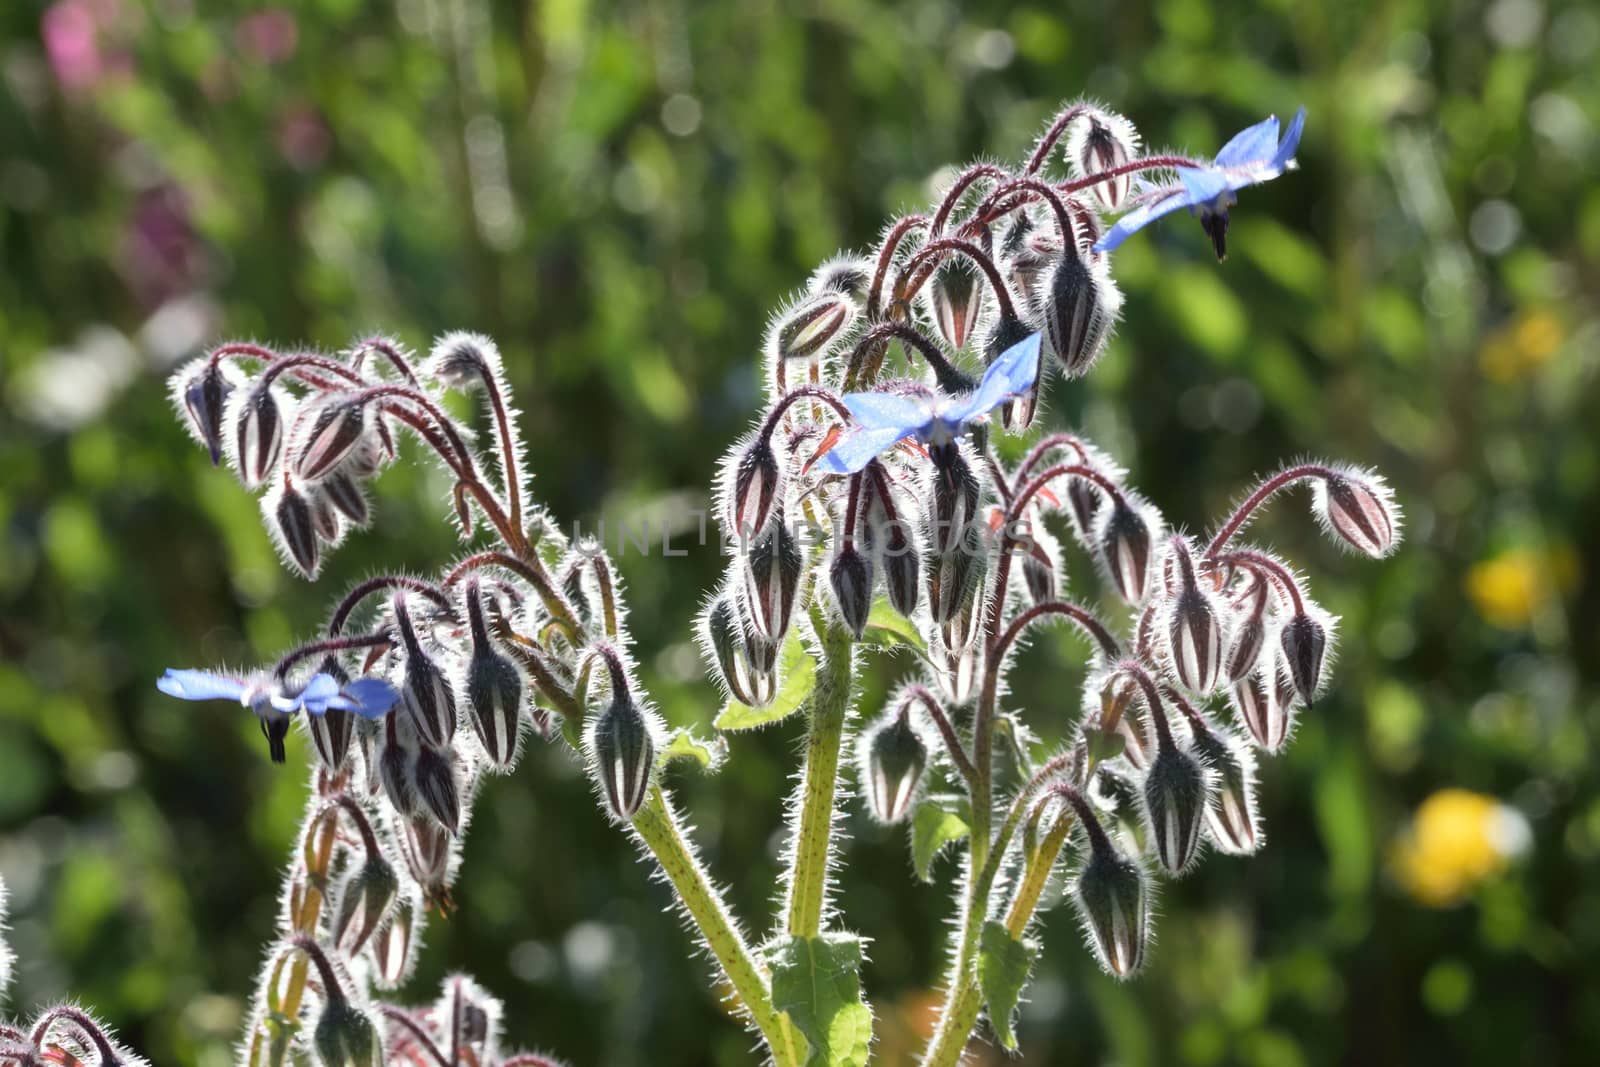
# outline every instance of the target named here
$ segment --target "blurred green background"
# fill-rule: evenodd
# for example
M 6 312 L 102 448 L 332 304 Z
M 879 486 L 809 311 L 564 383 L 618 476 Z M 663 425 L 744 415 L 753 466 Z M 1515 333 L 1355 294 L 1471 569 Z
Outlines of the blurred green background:
M 985 154 L 1016 158 L 1062 100 L 1087 91 L 1130 115 L 1149 142 L 1207 151 L 1266 113 L 1310 109 L 1300 172 L 1245 194 L 1223 265 L 1180 215 L 1117 253 L 1127 320 L 1089 382 L 1051 385 L 1049 419 L 1103 439 L 1175 523 L 1206 527 L 1254 475 L 1305 452 L 1376 465 L 1390 476 L 1410 520 L 1404 550 L 1380 565 L 1339 553 L 1317 534 L 1300 498 L 1282 501 L 1256 529 L 1300 562 L 1345 634 L 1334 686 L 1264 781 L 1267 850 L 1251 862 L 1218 857 L 1165 894 L 1152 967 L 1128 986 L 1099 975 L 1064 907 L 1047 915 L 1046 955 L 1020 1028 L 1029 1064 L 1582 1063 L 1600 1046 L 1600 820 L 1597 665 L 1600 288 L 1600 9 L 1579 0 L 1368 0 L 1340 4 L 1079 0 L 1041 4 L 834 1 L 791 12 L 768 0 L 639 2 L 8 0 L 0 9 L 0 860 L 13 894 L 14 1012 L 72 994 L 162 1064 L 227 1064 L 303 799 L 306 742 L 274 769 L 248 716 L 162 699 L 150 684 L 164 666 L 262 660 L 318 623 L 339 585 L 379 567 L 434 568 L 455 552 L 440 484 L 419 466 L 383 478 L 378 528 L 340 551 L 313 588 L 278 567 L 250 497 L 185 438 L 163 396 L 171 364 L 224 336 L 333 347 L 378 328 L 419 346 L 449 327 L 490 332 L 506 352 L 541 497 L 568 522 L 701 506 L 714 461 L 754 412 L 758 343 L 770 309 L 836 247 L 867 247 L 889 213 L 923 204 L 945 166 Z M 668 903 L 560 750 L 538 749 L 479 802 L 452 918 L 434 923 L 413 999 L 453 969 L 472 971 L 507 1001 L 510 1036 L 588 1065 L 747 1063 L 750 1040 L 723 1017 Z M 868 972 L 884 1063 L 906 1062 L 938 976 L 952 865 L 932 888 L 915 884 L 901 837 L 868 827 L 855 808 L 839 898 L 848 922 L 873 940 Z M 740 739 L 722 775 L 681 784 L 712 865 L 747 918 L 767 914 L 798 724 Z M 645 680 L 673 722 L 708 722 L 715 698 L 685 637 L 720 560 L 710 551 L 623 560 Z M 1026 654 L 1016 699 L 1047 737 L 1074 715 L 1083 648 L 1062 632 Z M 1513 857 L 1496 831 L 1526 822 L 1532 843 Z

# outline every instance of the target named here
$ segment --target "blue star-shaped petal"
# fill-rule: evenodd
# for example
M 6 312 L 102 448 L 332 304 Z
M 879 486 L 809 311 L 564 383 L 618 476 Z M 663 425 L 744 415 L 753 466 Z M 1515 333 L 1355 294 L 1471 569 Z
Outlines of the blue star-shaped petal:
M 341 687 L 334 677 L 325 673 L 315 674 L 299 692 L 289 692 L 264 675 L 239 676 L 210 671 L 169 669 L 157 682 L 158 689 L 168 695 L 191 701 L 234 700 L 261 715 L 288 715 L 301 709 L 312 715 L 323 715 L 330 709 L 349 711 L 366 718 L 378 718 L 387 713 L 399 700 L 399 693 L 388 681 L 376 678 L 359 678 Z
M 912 437 L 926 444 L 944 444 L 960 436 L 972 421 L 984 415 L 1011 396 L 1022 394 L 1031 388 L 1039 372 L 1041 334 L 1036 333 L 1007 349 L 987 368 L 976 389 L 969 394 L 926 401 L 880 392 L 846 394 L 842 399 L 856 421 L 856 427 L 833 446 L 820 460 L 820 467 L 835 474 L 858 472 L 879 454 L 901 440 Z
M 1220 259 L 1224 255 L 1229 206 L 1236 201 L 1235 192 L 1247 186 L 1264 182 L 1283 174 L 1292 162 L 1303 132 L 1305 109 L 1301 107 L 1280 141 L 1278 119 L 1273 116 L 1236 134 L 1219 152 L 1209 166 L 1178 169 L 1178 182 L 1152 193 L 1142 204 L 1125 215 L 1093 246 L 1096 252 L 1112 251 L 1138 230 L 1182 207 L 1200 215 L 1202 225 L 1213 241 Z

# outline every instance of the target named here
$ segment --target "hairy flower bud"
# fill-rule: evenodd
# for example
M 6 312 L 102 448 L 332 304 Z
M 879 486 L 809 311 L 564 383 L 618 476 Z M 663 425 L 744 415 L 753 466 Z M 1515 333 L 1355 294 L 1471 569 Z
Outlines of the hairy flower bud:
M 1172 669 L 1181 684 L 1193 692 L 1206 695 L 1216 687 L 1221 672 L 1224 641 L 1222 613 L 1214 598 L 1202 589 L 1197 579 L 1189 549 L 1183 538 L 1173 538 L 1171 545 L 1179 580 L 1178 590 L 1167 617 L 1165 632 Z
M 308 579 L 314 579 L 320 567 L 320 547 L 311 502 L 304 491 L 286 475 L 276 482 L 273 489 L 263 497 L 261 505 L 268 530 L 285 561 Z
M 344 397 L 336 397 L 323 403 L 307 416 L 305 427 L 298 433 L 296 472 L 304 480 L 317 480 L 333 470 L 349 456 L 365 436 L 367 425 L 366 405 Z
M 1043 317 L 1047 340 L 1067 377 L 1076 378 L 1087 374 L 1102 352 L 1121 305 L 1121 295 L 1102 266 L 1093 266 L 1073 240 L 1061 253 L 1052 272 L 1049 288 L 1044 302 Z
M 339 514 L 323 489 L 322 483 L 317 483 L 306 487 L 305 494 L 311 513 L 313 528 L 319 540 L 331 544 L 338 543 L 342 534 L 342 525 Z
M 1179 748 L 1176 743 L 1163 738 L 1148 769 L 1143 789 L 1147 825 L 1158 857 L 1163 867 L 1173 875 L 1181 875 L 1188 870 L 1198 851 L 1202 827 L 1214 784 L 1206 767 L 1192 751 Z
M 417 814 L 405 823 L 406 860 L 411 875 L 428 900 L 436 901 L 449 880 L 451 863 L 455 855 L 456 836 L 436 818 L 428 814 Z
M 953 549 L 940 553 L 929 561 L 928 576 L 929 606 L 935 623 L 952 629 L 946 635 L 946 644 L 953 649 L 964 649 L 970 645 L 982 607 L 982 589 L 987 570 L 987 550 L 986 525 L 974 519 L 961 533 L 960 539 Z
M 1022 545 L 1021 564 L 1022 575 L 1030 598 L 1035 605 L 1056 599 L 1059 586 L 1057 561 L 1060 557 L 1060 546 L 1054 537 L 1040 524 L 1036 524 L 1030 529 L 1027 541 Z
M 412 623 L 406 596 L 402 592 L 393 599 L 393 610 L 405 657 L 404 677 L 400 687 L 403 705 L 422 739 L 434 746 L 445 746 L 454 737 L 457 720 L 457 710 L 453 688 L 447 675 L 423 648 Z
M 1374 474 L 1350 472 L 1331 474 L 1316 484 L 1313 509 L 1325 527 L 1349 546 L 1373 558 L 1384 558 L 1398 545 L 1399 513 L 1391 492 L 1381 478 Z
M 1137 604 L 1143 600 L 1149 586 L 1153 542 L 1156 532 L 1128 499 L 1117 499 L 1101 521 L 1098 537 L 1103 564 L 1119 595 L 1127 602 Z
M 1211 841 L 1223 852 L 1238 855 L 1251 854 L 1258 850 L 1263 840 L 1259 831 L 1255 792 L 1255 760 L 1249 749 L 1228 734 L 1202 720 L 1191 720 L 1194 752 L 1215 773 L 1216 793 L 1206 811 L 1206 824 Z
M 314 1043 L 320 1063 L 325 1067 L 382 1067 L 384 1056 L 381 1042 L 370 1020 L 342 994 L 327 996 L 314 1032 Z
M 928 747 L 911 722 L 909 705 L 903 704 L 899 711 L 890 713 L 861 737 L 861 775 L 869 810 L 874 819 L 889 826 L 904 820 L 911 810 L 928 764 Z
M 346 710 L 330 707 L 321 715 L 307 715 L 306 723 L 319 759 L 330 774 L 336 774 L 343 768 L 354 732 L 356 716 Z M 342 687 L 350 678 L 335 656 L 329 655 L 320 664 L 319 673 L 331 675 Z
M 1228 684 L 1237 683 L 1255 668 L 1265 644 L 1266 626 L 1265 610 L 1269 591 L 1263 578 L 1251 589 L 1245 611 L 1233 628 L 1232 640 L 1225 658 L 1223 674 Z
M 1292 687 L 1286 694 L 1277 681 L 1279 655 L 1269 654 L 1263 656 L 1255 670 L 1232 686 L 1230 696 L 1235 710 L 1256 744 L 1271 754 L 1281 750 L 1292 731 L 1296 709 L 1293 699 L 1282 699 L 1286 695 L 1292 698 Z
M 500 770 L 508 769 L 514 764 L 517 752 L 521 711 L 525 687 L 521 673 L 507 657 L 500 653 L 488 632 L 480 590 L 475 580 L 466 589 L 466 602 L 471 640 L 471 652 L 465 667 L 464 680 L 470 718 L 479 742 L 491 765 Z
M 856 304 L 845 293 L 827 292 L 804 302 L 781 317 L 773 329 L 772 342 L 774 352 L 781 360 L 809 360 L 826 351 L 855 318 Z
M 355 527 L 364 528 L 370 522 L 370 507 L 359 481 L 348 469 L 348 463 L 322 480 L 319 487 L 329 503 Z
M 414 935 L 421 911 L 420 901 L 413 889 L 401 894 L 393 909 L 382 919 L 368 944 L 369 955 L 374 965 L 374 979 L 381 988 L 394 989 L 404 983 L 414 965 L 417 940 Z
M 1146 874 L 1136 861 L 1125 856 L 1115 848 L 1093 814 L 1083 805 L 1079 811 L 1089 843 L 1089 856 L 1074 886 L 1073 899 L 1097 959 L 1112 976 L 1126 980 L 1141 968 L 1149 933 L 1149 893 Z
M 1131 123 L 1120 115 L 1096 110 L 1086 121 L 1075 124 L 1066 146 L 1066 154 L 1078 178 L 1109 171 L 1127 164 L 1138 149 L 1139 139 Z M 1119 209 L 1127 198 L 1131 187 L 1132 176 L 1130 172 L 1107 179 L 1092 186 L 1093 195 L 1105 209 L 1112 211 Z
M 1085 685 L 1083 703 L 1086 723 L 1102 730 L 1113 729 L 1124 739 L 1122 758 L 1137 771 L 1144 771 L 1149 765 L 1153 748 L 1148 725 L 1148 712 L 1143 703 L 1138 685 L 1132 678 L 1121 672 L 1102 672 L 1090 676 Z
M 740 540 L 749 540 L 766 527 L 782 489 L 782 470 L 770 439 L 757 436 L 735 458 L 731 476 L 728 480 L 727 526 Z
M 983 343 L 985 367 L 991 365 L 1006 352 L 1038 332 L 1036 328 L 1016 315 L 1001 315 L 996 318 Z M 1042 371 L 1035 376 L 1027 392 L 1008 401 L 1001 407 L 1001 420 L 1006 429 L 1016 432 L 1024 431 L 1031 425 L 1037 410 L 1039 391 L 1045 376 Z
M 415 758 L 421 744 L 411 717 L 392 714 L 385 717 L 377 755 L 378 776 L 386 796 L 396 811 L 405 816 L 411 816 L 419 810 L 419 800 L 413 773 Z
M 398 880 L 392 867 L 377 853 L 352 869 L 340 885 L 337 894 L 338 903 L 334 919 L 334 940 L 348 956 L 358 953 L 372 936 L 398 891 Z
M 873 586 L 873 569 L 871 560 L 852 545 L 844 545 L 837 551 L 829 567 L 829 583 L 833 598 L 845 625 L 858 639 L 862 636 L 871 610 Z
M 751 634 L 742 619 L 738 603 L 733 595 L 722 592 L 710 602 L 702 618 L 702 644 L 709 652 L 731 697 L 741 703 L 753 707 L 766 706 L 775 696 L 776 645 Z
M 1085 542 L 1091 541 L 1095 527 L 1095 520 L 1101 506 L 1103 494 L 1093 482 L 1086 478 L 1074 477 L 1068 480 L 1066 492 L 1076 530 Z
M 874 538 L 883 570 L 886 589 L 891 606 L 901 615 L 910 618 L 915 614 L 919 602 L 921 558 L 903 520 L 890 520 Z
M 945 555 L 960 546 L 970 523 L 977 516 L 981 497 L 981 484 L 971 465 L 959 447 L 952 443 L 930 447 L 929 482 L 924 497 L 927 507 L 927 521 L 931 551 L 937 555 Z
M 222 431 L 226 405 L 235 386 L 221 361 L 205 357 L 183 368 L 172 380 L 172 395 L 186 417 L 187 425 L 194 437 L 208 449 L 213 464 L 220 462 L 223 450 Z
M 1313 701 L 1322 681 L 1324 656 L 1328 634 L 1323 622 L 1308 611 L 1302 610 L 1289 618 L 1280 631 L 1279 640 L 1288 677 L 1299 697 L 1309 706 Z
M 743 568 L 745 599 L 752 627 L 757 634 L 774 642 L 782 638 L 788 630 L 803 571 L 803 557 L 798 539 L 785 521 L 783 509 L 780 504 L 774 511 L 773 519 L 751 540 L 743 553 Z
M 975 268 L 964 259 L 950 259 L 941 264 L 925 289 L 931 315 L 943 340 L 952 348 L 961 350 L 977 329 L 983 314 L 986 289 Z
M 595 718 L 589 732 L 588 747 L 592 770 L 601 788 L 605 804 L 612 817 L 621 821 L 630 821 L 646 800 L 654 767 L 656 749 L 649 722 L 626 688 L 618 686 L 605 710 Z
M 278 395 L 271 387 L 257 384 L 230 403 L 232 433 L 227 444 L 230 457 L 242 482 L 247 488 L 254 489 L 265 483 L 276 469 L 283 450 L 284 422 Z
M 454 834 L 459 830 L 461 811 L 459 775 L 453 751 L 424 743 L 418 748 L 413 761 L 412 776 L 421 806 L 445 829 Z

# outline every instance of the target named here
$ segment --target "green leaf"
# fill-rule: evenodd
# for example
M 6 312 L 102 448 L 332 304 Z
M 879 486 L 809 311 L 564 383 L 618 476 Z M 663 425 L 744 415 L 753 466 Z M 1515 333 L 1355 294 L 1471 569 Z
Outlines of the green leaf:
M 786 1013 L 811 1045 L 807 1063 L 816 1067 L 866 1067 L 871 1043 L 872 1013 L 862 996 L 860 984 L 861 940 L 854 935 L 834 933 L 815 938 L 789 937 L 772 944 L 766 952 L 772 971 L 772 996 L 774 1008 Z
M 977 967 L 979 986 L 987 1003 L 990 1021 L 1003 1047 L 1013 1053 L 1018 1049 L 1011 1018 L 1039 950 L 1034 942 L 1014 938 L 1004 925 L 994 920 L 985 923 L 981 933 Z
M 779 669 L 780 684 L 772 702 L 764 707 L 758 708 L 730 699 L 713 724 L 717 729 L 730 731 L 752 729 L 778 722 L 799 710 L 814 689 L 816 681 L 816 659 L 806 650 L 797 630 L 791 630 L 780 652 Z
M 726 738 L 719 736 L 709 741 L 698 739 L 690 729 L 681 728 L 674 731 L 657 757 L 657 767 L 664 768 L 676 760 L 691 760 L 698 763 L 703 770 L 714 773 L 719 768 L 728 748 Z
M 1087 746 L 1087 753 L 1092 763 L 1097 764 L 1117 758 L 1125 750 L 1126 736 L 1117 730 L 1106 731 L 1096 727 L 1089 727 L 1083 731 Z
M 914 863 L 917 875 L 924 882 L 931 881 L 931 865 L 946 845 L 965 837 L 969 834 L 970 806 L 966 798 L 954 795 L 934 795 L 923 801 L 915 811 L 912 821 L 912 846 Z
M 889 647 L 906 646 L 917 652 L 926 653 L 926 643 L 914 623 L 895 611 L 885 598 L 880 597 L 875 602 L 869 614 L 862 640 L 867 643 Z

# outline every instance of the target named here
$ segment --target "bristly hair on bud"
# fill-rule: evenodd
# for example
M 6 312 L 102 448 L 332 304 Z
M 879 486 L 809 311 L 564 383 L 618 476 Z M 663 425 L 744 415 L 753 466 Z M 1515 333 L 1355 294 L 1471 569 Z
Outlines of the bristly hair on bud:
M 774 509 L 773 516 L 754 538 L 740 546 L 743 568 L 745 604 L 748 608 L 750 622 L 756 634 L 774 643 L 780 641 L 788 630 L 798 597 L 803 573 L 803 552 L 797 536 L 787 523 L 781 501 Z
M 229 398 L 224 417 L 225 433 L 222 444 L 229 462 L 246 488 L 255 489 L 266 483 L 277 469 L 283 452 L 286 425 L 294 418 L 294 402 L 287 392 L 277 385 L 262 385 L 258 383 L 246 388 L 236 389 Z
M 169 385 L 171 399 L 185 426 L 198 443 L 206 447 L 214 464 L 219 463 L 224 450 L 223 435 L 226 405 L 237 386 L 237 372 L 220 360 L 214 360 L 209 356 L 202 356 L 184 365 L 172 375 Z
M 853 544 L 843 544 L 836 552 L 829 566 L 828 578 L 834 604 L 847 628 L 859 639 L 863 635 L 870 612 L 873 595 L 873 568 L 871 560 L 855 548 Z
M 910 699 L 901 699 L 898 707 L 883 715 L 862 734 L 858 742 L 858 766 L 868 812 L 879 824 L 892 825 L 902 822 L 909 814 L 921 790 L 929 762 L 929 746 L 913 721 Z
M 701 614 L 696 633 L 705 660 L 716 667 L 716 677 L 730 698 L 751 707 L 763 707 L 771 702 L 776 692 L 776 645 L 755 635 L 747 621 L 735 580 L 731 577 L 724 582 L 724 589 L 709 600 Z
M 1295 725 L 1298 707 L 1293 686 L 1287 679 L 1287 670 L 1282 664 L 1282 652 L 1269 643 L 1254 671 L 1231 687 L 1230 699 L 1240 721 L 1246 728 L 1255 744 L 1268 753 L 1275 754 L 1282 750 L 1291 736 Z
M 872 265 L 870 261 L 851 254 L 840 254 L 822 263 L 812 274 L 808 282 L 807 291 L 814 294 L 833 292 L 842 294 L 858 301 L 863 298 L 870 283 L 872 275 Z
M 1110 275 L 1107 257 L 1079 247 L 1077 241 L 1070 241 L 1061 251 L 1043 297 L 1042 316 L 1049 345 L 1067 378 L 1080 378 L 1090 371 L 1104 350 L 1121 311 L 1123 296 Z
M 1134 859 L 1122 854 L 1112 843 L 1092 808 L 1075 790 L 1063 789 L 1060 794 L 1070 803 L 1083 828 L 1090 854 L 1073 887 L 1073 899 L 1089 943 L 1102 967 L 1114 977 L 1126 980 L 1141 969 L 1149 939 L 1151 890 L 1145 869 Z
M 1220 603 L 1198 580 L 1191 547 L 1186 537 L 1174 536 L 1169 541 L 1168 559 L 1177 580 L 1176 596 L 1171 599 L 1162 631 L 1167 644 L 1171 667 L 1179 682 L 1187 689 L 1197 694 L 1208 694 L 1217 687 L 1222 671 L 1226 616 Z
M 481 386 L 501 373 L 502 362 L 498 347 L 492 339 L 484 335 L 463 331 L 453 331 L 442 335 L 435 341 L 421 371 L 424 375 L 450 388 L 465 389 Z
M 610 682 L 611 698 L 603 711 L 591 718 L 584 742 L 592 778 L 598 787 L 603 806 L 614 821 L 629 822 L 644 804 L 654 778 L 657 729 L 652 711 L 635 700 L 626 667 L 619 652 L 609 645 L 597 644 L 588 655 L 603 658 Z
M 1221 852 L 1234 855 L 1248 855 L 1258 851 L 1264 842 L 1257 813 L 1256 796 L 1256 759 L 1249 747 L 1229 732 L 1206 721 L 1196 713 L 1190 717 L 1193 746 L 1196 753 L 1215 774 L 1217 787 L 1206 813 L 1206 826 L 1210 840 Z
M 749 540 L 765 528 L 782 496 L 784 485 L 783 466 L 773 438 L 756 431 L 746 436 L 731 450 L 721 466 L 719 476 L 722 486 L 724 528 L 741 540 Z
M 1401 511 L 1384 479 L 1375 472 L 1353 468 L 1345 468 L 1317 481 L 1314 487 L 1313 511 L 1324 528 L 1345 546 L 1375 559 L 1381 559 L 1391 554 L 1399 544 L 1402 525 Z
M 468 712 L 479 744 L 491 767 L 496 771 L 507 772 L 515 765 L 518 752 L 524 695 L 528 688 L 521 672 L 511 659 L 501 653 L 489 634 L 481 588 L 476 578 L 465 583 L 464 595 L 471 642 L 470 655 L 465 659 L 457 687 L 467 695 Z
M 357 448 L 369 429 L 367 406 L 347 395 L 335 394 L 301 414 L 296 423 L 290 446 L 295 456 L 295 473 L 303 480 L 316 481 L 335 469 Z
M 1123 600 L 1131 604 L 1141 604 L 1152 585 L 1151 574 L 1156 553 L 1155 549 L 1164 528 L 1160 513 L 1132 492 L 1124 490 L 1120 499 L 1114 500 L 1109 508 L 1102 507 L 1095 540 L 1099 548 L 1099 562 L 1111 583 Z
M 1300 700 L 1310 707 L 1321 689 L 1334 640 L 1337 619 L 1309 600 L 1302 600 L 1301 609 L 1284 621 L 1278 635 L 1284 669 Z
M 448 675 L 424 649 L 411 617 L 407 594 L 403 591 L 396 594 L 392 603 L 393 616 L 404 654 L 404 674 L 401 689 L 403 707 L 415 726 L 420 737 L 433 746 L 446 746 L 454 736 L 458 715 L 454 690 Z
M 1095 106 L 1082 118 L 1073 123 L 1067 135 L 1064 151 L 1074 178 L 1079 179 L 1110 170 L 1128 163 L 1139 152 L 1140 138 L 1133 124 L 1120 114 Z M 1125 203 L 1131 188 L 1132 174 L 1125 174 L 1100 182 L 1091 188 L 1095 199 L 1104 210 L 1116 211 Z
M 978 331 L 985 311 L 987 288 L 976 267 L 965 260 L 956 258 L 943 262 L 923 290 L 928 312 L 945 343 L 955 350 L 961 350 Z
M 273 480 L 272 487 L 260 500 L 265 526 L 282 560 L 308 580 L 314 580 L 320 570 L 321 550 L 311 503 L 306 492 L 285 472 Z

